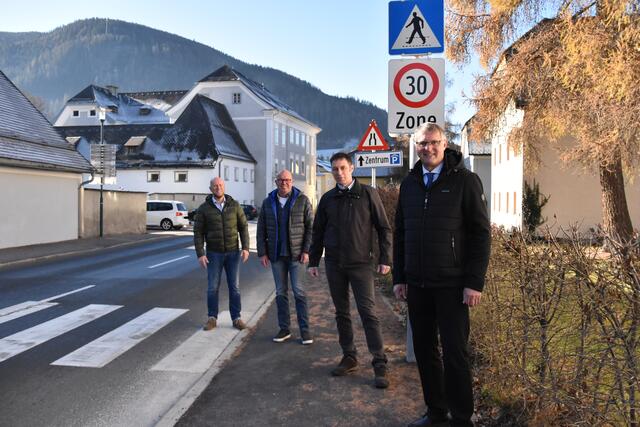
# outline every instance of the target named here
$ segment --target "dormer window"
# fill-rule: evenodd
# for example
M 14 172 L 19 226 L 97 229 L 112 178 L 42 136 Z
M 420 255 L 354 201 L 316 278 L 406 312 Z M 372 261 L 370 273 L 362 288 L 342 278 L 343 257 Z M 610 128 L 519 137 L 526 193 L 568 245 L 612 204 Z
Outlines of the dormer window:
M 241 93 L 233 93 L 233 104 L 240 104 L 241 102 Z
M 114 105 L 110 105 L 109 107 L 108 105 L 108 111 L 113 112 L 111 113 L 117 114 L 118 112 L 118 106 Z
M 95 117 L 96 115 L 96 111 L 97 110 L 94 109 L 90 110 L 89 114 L 91 117 Z
M 150 114 L 151 112 L 151 108 L 147 107 L 141 107 L 139 110 L 139 114 L 145 116 Z
M 79 110 L 73 110 L 73 117 L 79 117 Z

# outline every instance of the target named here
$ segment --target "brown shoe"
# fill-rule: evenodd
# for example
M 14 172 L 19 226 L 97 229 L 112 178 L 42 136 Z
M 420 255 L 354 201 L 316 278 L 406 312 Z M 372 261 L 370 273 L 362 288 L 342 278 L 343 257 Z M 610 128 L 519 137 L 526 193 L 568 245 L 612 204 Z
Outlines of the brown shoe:
M 203 326 L 203 330 L 208 331 L 213 329 L 216 328 L 217 324 L 217 319 L 214 317 L 209 317 L 206 324 Z
M 247 326 L 245 322 L 240 318 L 238 318 L 233 321 L 233 327 L 234 327 L 239 330 L 243 330 L 247 328 Z
M 344 376 L 349 374 L 357 370 L 358 364 L 357 360 L 353 357 L 349 355 L 344 355 L 338 366 L 331 371 L 332 376 Z

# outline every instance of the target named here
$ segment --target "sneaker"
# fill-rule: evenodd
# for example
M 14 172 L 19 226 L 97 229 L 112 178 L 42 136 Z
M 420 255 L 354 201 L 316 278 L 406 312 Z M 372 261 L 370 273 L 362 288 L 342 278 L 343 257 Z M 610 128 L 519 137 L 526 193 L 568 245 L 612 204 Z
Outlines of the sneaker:
M 387 377 L 387 369 L 386 365 L 379 365 L 374 367 L 374 376 L 375 374 L 374 383 L 375 387 L 382 389 L 388 388 L 389 384 Z
M 214 329 L 217 325 L 217 321 L 216 317 L 209 317 L 206 323 L 203 327 L 203 330 L 208 331 Z
M 308 345 L 313 343 L 313 339 L 309 331 L 305 330 L 301 332 L 301 343 L 304 345 Z
M 342 359 L 338 366 L 331 371 L 332 376 L 344 376 L 355 371 L 357 368 L 358 364 L 357 360 L 353 357 L 348 355 L 344 355 Z
M 284 329 L 280 329 L 278 333 L 273 339 L 274 342 L 280 343 L 285 341 L 291 337 L 291 334 L 289 330 Z
M 233 320 L 232 325 L 233 323 L 233 327 L 239 330 L 243 330 L 247 328 L 247 326 L 245 322 L 240 318 L 236 318 L 238 319 Z

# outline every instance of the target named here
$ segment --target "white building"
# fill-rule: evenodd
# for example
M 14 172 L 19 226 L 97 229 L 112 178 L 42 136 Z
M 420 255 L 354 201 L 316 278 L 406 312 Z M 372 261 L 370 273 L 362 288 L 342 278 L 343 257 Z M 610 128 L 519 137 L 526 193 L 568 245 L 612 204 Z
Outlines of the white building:
M 0 248 L 5 248 L 76 239 L 78 239 L 82 174 L 91 172 L 91 165 L 57 133 L 44 116 L 37 110 L 11 81 L 0 70 L 0 198 L 2 205 L 8 209 L 5 220 L 0 222 Z
M 296 185 L 310 197 L 315 205 L 316 153 L 316 138 L 321 129 L 300 115 L 280 100 L 262 85 L 249 79 L 237 71 L 227 66 L 223 66 L 199 81 L 183 98 L 166 112 L 174 121 L 189 104 L 196 95 L 203 95 L 226 106 L 240 134 L 254 158 L 258 160 L 255 169 L 255 199 L 260 200 L 275 187 L 274 180 L 277 172 L 285 168 L 291 170 Z
M 196 208 L 210 192 L 209 183 L 214 176 L 224 177 L 226 184 L 226 191 L 241 203 L 254 204 L 255 159 L 248 150 L 225 106 L 206 97 L 198 95 L 194 97 L 180 115 L 173 120 L 161 109 L 139 101 L 126 94 L 115 94 L 93 84 L 68 101 L 56 122 L 58 129 L 86 158 L 90 158 L 90 144 L 100 143 L 100 121 L 90 112 L 102 108 L 108 108 L 103 130 L 104 143 L 117 145 L 117 180 L 114 187 L 132 191 L 143 191 L 149 193 L 150 198 L 160 199 L 167 198 L 183 201 L 190 208 Z M 166 97 L 176 97 L 176 92 L 167 92 Z M 163 93 L 153 92 L 153 96 L 161 97 Z
M 492 192 L 491 187 L 491 143 L 487 141 L 477 141 L 470 138 L 472 129 L 473 117 L 463 125 L 460 137 L 461 148 L 466 168 L 475 173 L 480 177 L 483 186 L 483 190 L 488 202 L 487 207 L 491 212 L 491 196 Z

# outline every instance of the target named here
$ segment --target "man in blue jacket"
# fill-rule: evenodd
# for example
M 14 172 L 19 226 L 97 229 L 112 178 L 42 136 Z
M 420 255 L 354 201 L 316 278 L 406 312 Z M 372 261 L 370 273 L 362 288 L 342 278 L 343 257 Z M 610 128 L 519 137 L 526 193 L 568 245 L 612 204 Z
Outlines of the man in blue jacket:
M 471 375 L 468 350 L 469 324 L 469 308 L 479 304 L 489 259 L 490 245 L 490 226 L 481 182 L 478 176 L 465 168 L 460 152 L 448 149 L 444 129 L 432 123 L 419 127 L 413 135 L 420 160 L 402 182 L 396 213 L 394 236 L 394 292 L 399 299 L 407 299 L 415 353 L 420 375 L 427 414 L 410 424 L 411 427 L 430 426 L 473 426 L 471 419 L 474 410 Z M 442 358 L 438 346 L 439 341 L 442 348 Z
M 277 189 L 271 192 L 263 201 L 257 225 L 257 251 L 262 265 L 266 268 L 271 264 L 276 288 L 276 300 L 278 315 L 279 331 L 273 339 L 274 342 L 283 342 L 291 337 L 288 291 L 288 280 L 290 277 L 292 290 L 294 296 L 301 341 L 305 346 L 314 342 L 309 327 L 306 293 L 298 279 L 298 265 L 308 263 L 313 220 L 311 203 L 306 195 L 293 185 L 292 174 L 287 170 L 282 170 L 277 176 L 276 181 Z

